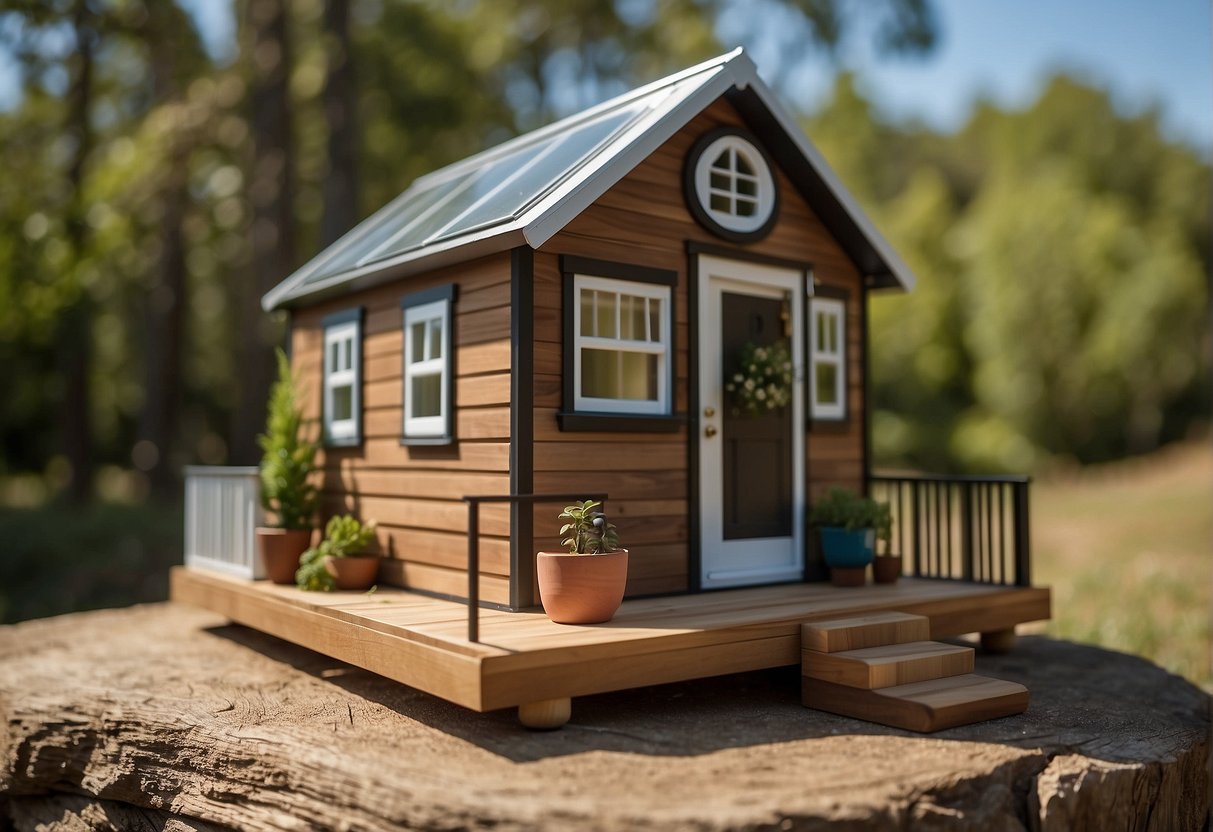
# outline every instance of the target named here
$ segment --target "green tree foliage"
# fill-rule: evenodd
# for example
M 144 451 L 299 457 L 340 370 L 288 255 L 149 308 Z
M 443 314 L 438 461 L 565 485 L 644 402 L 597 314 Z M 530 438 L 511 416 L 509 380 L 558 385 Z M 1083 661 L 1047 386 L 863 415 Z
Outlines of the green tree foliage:
M 1208 421 L 1209 167 L 1194 150 L 1164 139 L 1154 112 L 1119 114 L 1105 92 L 1060 76 L 1049 83 L 1035 103 L 1019 112 L 981 106 L 958 134 L 941 136 L 886 124 L 846 77 L 841 79 L 832 102 L 810 122 L 810 132 L 920 278 L 911 295 L 877 297 L 872 312 L 874 439 L 878 462 L 920 467 L 1026 471 L 1053 455 L 1093 461 L 1149 450 Z
M 305 439 L 302 413 L 298 405 L 294 380 L 288 359 L 282 350 L 277 350 L 278 377 L 272 388 L 268 405 L 266 432 L 257 441 L 264 454 L 260 467 L 261 499 L 264 508 L 276 515 L 278 527 L 290 530 L 311 530 L 317 497 L 315 486 L 308 481 L 313 469 L 317 445 Z

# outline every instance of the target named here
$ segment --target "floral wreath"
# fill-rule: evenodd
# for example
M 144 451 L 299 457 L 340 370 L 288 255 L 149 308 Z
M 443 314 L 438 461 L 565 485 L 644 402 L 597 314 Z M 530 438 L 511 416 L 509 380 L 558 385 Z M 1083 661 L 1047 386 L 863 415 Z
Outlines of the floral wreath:
M 781 340 L 761 347 L 750 341 L 742 347 L 736 369 L 725 385 L 726 392 L 730 394 L 736 410 L 750 416 L 757 416 L 777 410 L 791 403 L 792 397 L 793 367 L 790 354 L 785 342 Z

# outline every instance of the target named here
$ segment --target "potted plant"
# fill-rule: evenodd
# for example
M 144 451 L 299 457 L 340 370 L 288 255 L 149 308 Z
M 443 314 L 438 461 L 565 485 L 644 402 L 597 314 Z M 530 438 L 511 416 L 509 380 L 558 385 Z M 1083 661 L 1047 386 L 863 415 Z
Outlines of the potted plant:
M 304 552 L 295 576 L 296 585 L 301 589 L 314 591 L 349 590 L 366 590 L 374 584 L 377 577 L 380 560 L 378 556 L 364 554 L 366 548 L 375 536 L 374 523 L 364 525 L 351 515 L 333 516 L 326 526 L 324 538 L 319 545 Z
M 566 521 L 559 531 L 569 552 L 539 552 L 537 556 L 537 574 L 542 605 L 549 618 L 557 623 L 574 624 L 603 623 L 612 618 L 622 601 L 627 577 L 628 551 L 620 547 L 616 528 L 599 509 L 602 503 L 590 500 L 564 507 L 559 519 Z
M 866 581 L 866 568 L 874 556 L 876 530 L 881 524 L 881 515 L 888 507 L 847 489 L 835 486 L 828 489 L 812 508 L 811 521 L 819 530 L 824 559 L 831 569 L 831 581 L 838 586 L 862 586 Z
M 876 503 L 876 508 L 874 515 L 876 538 L 879 546 L 872 564 L 874 582 L 878 584 L 889 584 L 896 583 L 901 573 L 902 563 L 901 555 L 890 553 L 891 544 L 892 520 L 891 509 L 887 503 Z
M 286 355 L 280 348 L 277 352 L 278 377 L 271 390 L 268 404 L 266 433 L 257 438 L 263 453 L 260 471 L 262 505 L 276 520 L 276 525 L 256 528 L 256 538 L 267 575 L 275 583 L 292 584 L 301 554 L 310 546 L 313 530 L 312 521 L 316 505 L 316 488 L 309 482 L 317 446 L 302 437 L 303 416 L 298 404 L 295 384 Z

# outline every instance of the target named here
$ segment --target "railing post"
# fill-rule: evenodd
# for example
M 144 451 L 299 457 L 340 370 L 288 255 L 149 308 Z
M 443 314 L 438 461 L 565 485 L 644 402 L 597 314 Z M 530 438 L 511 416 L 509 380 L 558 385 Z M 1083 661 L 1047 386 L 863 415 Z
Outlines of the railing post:
M 973 580 L 973 556 L 972 523 L 971 484 L 967 483 L 960 483 L 961 504 L 960 508 L 962 563 L 962 580 L 969 581 Z
M 1015 585 L 1023 587 L 1031 586 L 1030 559 L 1029 491 L 1029 480 L 1013 484 L 1013 506 L 1015 543 L 1014 547 L 1015 569 Z
M 479 501 L 475 499 L 468 499 L 468 592 L 467 596 L 468 610 L 467 628 L 468 632 L 468 641 L 474 643 L 478 641 L 479 597 L 478 533 Z
M 919 496 L 919 483 L 915 480 L 911 485 L 911 495 L 913 526 L 912 531 L 913 549 L 915 576 L 920 577 L 923 573 L 922 566 L 920 509 Z

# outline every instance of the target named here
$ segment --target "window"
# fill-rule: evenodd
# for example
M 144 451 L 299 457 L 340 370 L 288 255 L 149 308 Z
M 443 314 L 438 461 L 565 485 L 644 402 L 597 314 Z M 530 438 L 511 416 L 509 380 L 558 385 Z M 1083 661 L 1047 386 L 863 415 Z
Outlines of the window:
M 361 329 L 362 309 L 357 308 L 332 315 L 324 319 L 323 402 L 323 420 L 325 443 L 334 446 L 351 446 L 361 443 Z
M 688 201 L 697 219 L 715 233 L 730 239 L 746 241 L 759 238 L 767 232 L 775 219 L 776 197 L 775 183 L 765 155 L 736 129 L 709 132 L 691 151 L 690 175 Z
M 573 276 L 572 366 L 573 404 L 575 410 L 608 413 L 657 415 L 670 413 L 671 286 L 577 274 Z
M 845 303 L 843 299 L 815 297 L 810 302 L 811 329 L 810 336 L 810 376 L 811 418 L 824 420 L 844 420 L 846 415 L 845 330 Z
M 419 444 L 444 444 L 453 441 L 453 399 L 451 311 L 454 286 L 450 285 L 404 297 L 401 303 L 403 311 L 403 442 Z

